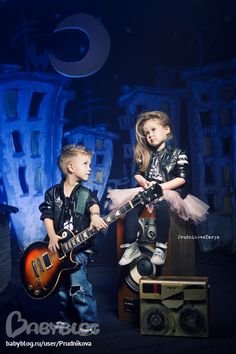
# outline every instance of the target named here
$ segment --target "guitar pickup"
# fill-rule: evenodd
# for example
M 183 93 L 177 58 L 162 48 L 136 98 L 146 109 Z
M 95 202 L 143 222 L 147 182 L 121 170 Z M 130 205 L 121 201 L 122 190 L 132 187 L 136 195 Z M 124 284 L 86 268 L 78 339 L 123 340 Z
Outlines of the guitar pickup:
M 44 270 L 40 259 L 38 257 L 37 259 L 37 263 L 41 271 L 44 272 Z
M 33 261 L 31 262 L 32 266 L 32 267 L 34 271 L 36 277 L 39 278 L 39 274 L 36 263 L 37 262 Z

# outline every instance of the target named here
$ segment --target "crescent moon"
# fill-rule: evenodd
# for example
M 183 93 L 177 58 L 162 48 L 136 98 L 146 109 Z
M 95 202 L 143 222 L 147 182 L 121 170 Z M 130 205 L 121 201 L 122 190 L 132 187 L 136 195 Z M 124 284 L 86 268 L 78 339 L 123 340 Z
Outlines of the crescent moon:
M 88 36 L 89 42 L 89 48 L 87 54 L 82 59 L 78 61 L 68 62 L 61 60 L 52 55 L 49 55 L 51 63 L 54 69 L 62 75 L 75 78 L 84 77 L 91 75 L 97 72 L 104 64 L 110 52 L 111 42 L 109 34 L 103 25 L 96 19 L 92 16 L 87 14 L 75 14 L 63 20 L 55 29 L 54 33 L 65 30 L 70 29 L 77 29 L 82 31 Z

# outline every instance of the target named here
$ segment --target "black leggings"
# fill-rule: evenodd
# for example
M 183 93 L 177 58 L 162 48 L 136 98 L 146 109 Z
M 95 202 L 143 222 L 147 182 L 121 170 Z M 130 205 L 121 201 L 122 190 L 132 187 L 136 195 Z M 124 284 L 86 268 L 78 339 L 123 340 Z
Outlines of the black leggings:
M 157 216 L 156 219 L 157 234 L 157 238 L 156 242 L 162 243 L 166 243 L 168 239 L 169 230 L 170 224 L 170 218 L 169 209 L 168 205 L 165 200 L 158 202 L 155 206 Z M 144 207 L 142 206 L 138 206 L 131 211 L 127 214 L 124 220 L 124 243 L 132 243 L 136 240 L 137 236 L 138 228 L 139 224 L 138 223 L 139 216 Z

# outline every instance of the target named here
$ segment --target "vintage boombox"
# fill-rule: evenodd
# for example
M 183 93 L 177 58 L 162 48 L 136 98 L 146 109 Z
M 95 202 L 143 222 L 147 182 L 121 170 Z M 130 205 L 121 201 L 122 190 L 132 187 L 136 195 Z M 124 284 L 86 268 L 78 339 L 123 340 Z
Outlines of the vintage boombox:
M 139 284 L 140 288 L 140 331 L 142 335 L 175 336 L 204 337 L 209 337 L 208 300 L 208 278 L 198 277 L 181 277 L 161 276 L 159 277 L 142 277 Z

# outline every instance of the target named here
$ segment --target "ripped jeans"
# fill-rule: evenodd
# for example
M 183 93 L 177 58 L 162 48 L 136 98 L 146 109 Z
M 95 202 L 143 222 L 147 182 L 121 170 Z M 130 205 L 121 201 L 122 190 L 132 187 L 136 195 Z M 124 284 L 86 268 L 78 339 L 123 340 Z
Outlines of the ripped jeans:
M 81 252 L 75 255 L 74 254 L 74 259 L 82 265 L 78 268 L 68 274 L 64 274 L 63 283 L 58 292 L 60 303 L 60 314 L 63 320 L 69 323 L 76 321 L 85 322 L 98 322 L 97 313 L 97 307 L 96 300 L 92 292 L 92 286 L 87 277 L 87 271 L 89 256 L 86 252 Z

